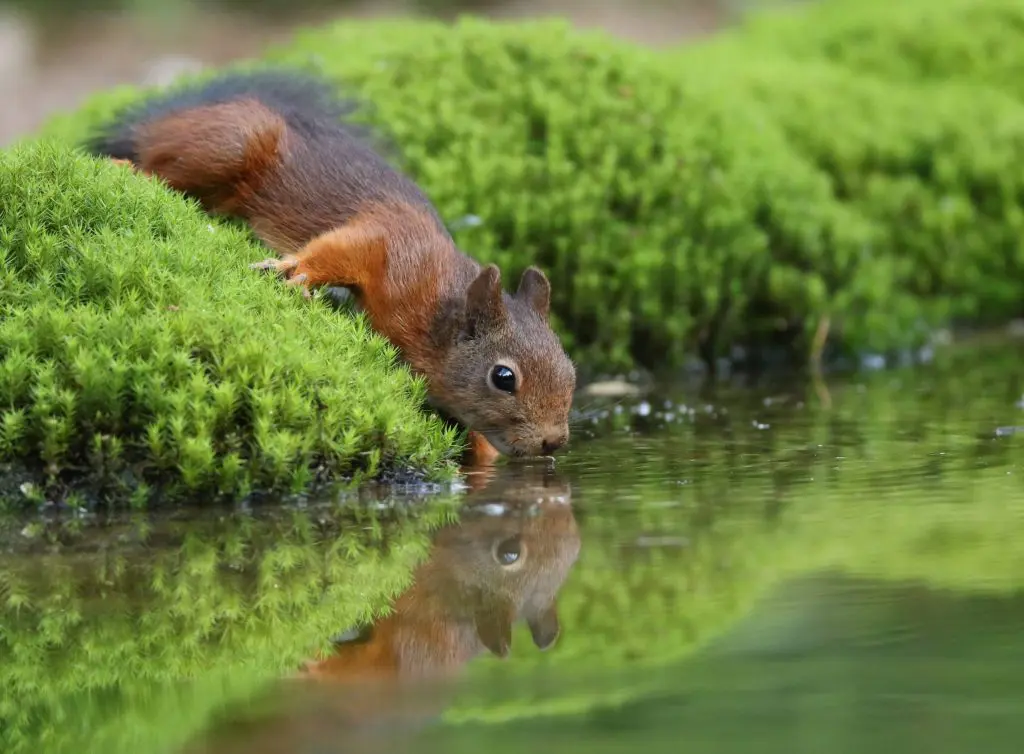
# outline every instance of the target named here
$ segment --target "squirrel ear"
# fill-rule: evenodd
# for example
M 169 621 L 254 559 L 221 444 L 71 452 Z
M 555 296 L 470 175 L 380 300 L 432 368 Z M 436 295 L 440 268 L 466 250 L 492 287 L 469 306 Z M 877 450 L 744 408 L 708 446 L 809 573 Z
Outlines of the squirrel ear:
M 478 636 L 480 640 L 488 650 L 498 657 L 503 659 L 508 656 L 511 644 L 511 638 L 512 616 L 510 606 L 501 602 L 496 605 L 482 606 L 475 615 L 475 623 Z
M 501 321 L 505 314 L 504 303 L 502 299 L 501 276 L 499 268 L 494 264 L 489 264 L 483 268 L 467 289 L 466 300 L 466 315 L 471 328 L 480 323 L 496 323 Z
M 554 645 L 560 634 L 560 623 L 556 605 L 553 603 L 546 608 L 542 610 L 536 615 L 528 618 L 527 623 L 536 647 L 542 651 L 546 650 Z
M 515 297 L 529 304 L 542 318 L 547 319 L 549 311 L 551 290 L 549 281 L 542 271 L 533 265 L 523 271 Z

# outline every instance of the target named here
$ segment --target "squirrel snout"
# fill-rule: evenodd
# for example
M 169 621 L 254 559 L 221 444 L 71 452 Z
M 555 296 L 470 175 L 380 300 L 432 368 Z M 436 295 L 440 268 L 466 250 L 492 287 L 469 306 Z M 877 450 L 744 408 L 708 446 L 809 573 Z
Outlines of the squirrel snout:
M 566 444 L 568 440 L 568 433 L 563 431 L 546 436 L 542 441 L 541 448 L 544 455 L 551 454 Z

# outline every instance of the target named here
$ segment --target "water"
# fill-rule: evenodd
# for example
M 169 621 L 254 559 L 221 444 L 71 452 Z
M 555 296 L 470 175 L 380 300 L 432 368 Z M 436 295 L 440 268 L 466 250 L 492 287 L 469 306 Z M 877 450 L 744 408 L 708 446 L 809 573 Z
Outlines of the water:
M 822 384 L 657 388 L 629 399 L 582 399 L 576 445 L 553 467 L 540 463 L 509 466 L 461 498 L 399 500 L 364 491 L 332 506 L 232 512 L 203 510 L 103 520 L 9 522 L 0 535 L 0 725 L 4 752 L 480 752 L 629 752 L 635 750 L 723 752 L 925 753 L 1017 752 L 1024 728 L 1024 372 L 1020 342 L 941 358 L 928 368 L 880 373 Z M 337 665 L 323 664 L 317 681 L 293 675 L 333 637 L 344 638 Z M 401 635 L 410 682 L 394 685 L 380 638 Z M 380 608 L 400 604 L 406 623 L 380 623 Z M 506 633 L 509 612 L 518 608 L 531 620 Z

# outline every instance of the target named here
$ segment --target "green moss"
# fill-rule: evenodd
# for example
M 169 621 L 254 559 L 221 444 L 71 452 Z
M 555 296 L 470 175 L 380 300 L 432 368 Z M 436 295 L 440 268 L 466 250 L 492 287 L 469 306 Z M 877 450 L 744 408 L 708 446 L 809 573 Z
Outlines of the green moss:
M 893 14 L 889 4 L 841 0 L 821 10 L 796 12 L 782 23 L 788 30 L 773 48 L 770 22 L 679 51 L 656 52 L 557 22 L 493 23 L 466 18 L 453 25 L 427 21 L 342 22 L 306 32 L 245 66 L 279 62 L 316 70 L 373 105 L 364 115 L 397 145 L 399 163 L 427 189 L 465 250 L 516 275 L 526 264 L 539 263 L 553 276 L 555 325 L 582 366 L 601 370 L 641 364 L 670 370 L 695 354 L 718 356 L 737 344 L 756 349 L 783 347 L 793 357 L 806 356 L 816 327 L 827 316 L 836 352 L 899 350 L 923 344 L 932 328 L 958 321 L 982 326 L 1024 314 L 1024 253 L 1020 246 L 1021 185 L 1012 170 L 1024 142 L 1024 105 L 977 83 L 1008 81 L 1016 27 L 1006 22 L 997 63 L 964 66 L 958 81 L 942 78 L 963 59 L 976 61 L 970 28 L 990 42 L 1012 10 L 1004 0 L 985 0 L 973 11 L 964 2 L 912 3 Z M 931 29 L 914 60 L 922 71 L 935 59 L 936 73 L 927 88 L 878 64 L 863 63 L 850 53 L 843 64 L 801 59 L 793 39 L 827 50 L 848 16 L 886 29 L 892 15 L 894 24 L 866 56 L 872 60 L 901 61 L 912 20 L 927 17 Z M 48 132 L 76 142 L 121 103 L 141 94 L 127 89 L 95 97 L 85 108 L 49 123 Z
M 381 614 L 398 592 L 408 587 L 413 569 L 428 552 L 430 530 L 452 518 L 448 500 L 408 510 L 398 507 L 385 516 L 338 508 L 249 513 L 119 518 L 78 533 L 39 534 L 34 544 L 25 545 L 25 537 L 6 537 L 0 577 L 0 749 L 11 754 L 35 752 L 175 752 L 227 705 L 252 699 L 270 683 L 328 645 L 331 635 Z
M 875 348 L 891 347 L 913 330 L 915 317 L 929 326 L 946 321 L 990 325 L 1020 314 L 1024 273 L 1024 178 L 1005 167 L 1024 159 L 1024 104 L 998 91 L 953 83 L 885 83 L 818 61 L 794 61 L 765 55 L 756 66 L 708 66 L 708 79 L 756 104 L 782 132 L 790 148 L 802 155 L 829 184 L 832 198 L 869 226 L 871 243 L 858 249 L 833 243 L 803 255 L 792 278 L 798 287 L 806 284 L 807 273 L 799 273 L 800 266 L 821 272 L 829 294 L 826 306 L 852 341 Z M 862 286 L 870 288 L 877 300 L 863 295 Z
M 438 479 L 450 476 L 456 437 L 421 409 L 425 386 L 396 364 L 394 348 L 370 331 L 362 317 L 342 317 L 323 304 L 304 305 L 296 292 L 248 269 L 248 264 L 266 255 L 240 231 L 209 220 L 195 205 L 156 183 L 110 163 L 81 156 L 62 146 L 40 141 L 0 154 L 0 252 L 4 256 L 0 295 L 0 451 L 7 487 L 24 478 L 50 486 L 47 495 L 86 490 L 100 499 L 144 501 L 150 489 L 169 499 L 235 497 L 253 492 L 301 491 L 323 477 L 373 478 L 404 470 Z M 6 497 L 25 499 L 16 489 L 5 489 Z

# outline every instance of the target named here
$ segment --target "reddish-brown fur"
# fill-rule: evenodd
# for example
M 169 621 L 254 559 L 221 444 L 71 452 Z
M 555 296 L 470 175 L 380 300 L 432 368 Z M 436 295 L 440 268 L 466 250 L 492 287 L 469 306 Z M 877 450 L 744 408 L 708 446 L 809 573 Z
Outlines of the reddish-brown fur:
M 147 123 L 140 128 L 137 142 L 139 146 L 138 166 L 145 173 L 158 176 L 173 189 L 198 196 L 211 211 L 228 214 L 243 211 L 253 199 L 262 181 L 279 162 L 287 127 L 281 118 L 258 102 L 247 99 L 229 103 L 199 107 Z M 209 149 L 216 144 L 222 151 Z
M 563 446 L 569 439 L 568 415 L 575 386 L 575 370 L 547 322 L 551 289 L 545 274 L 532 267 L 524 271 L 514 295 L 502 291 L 500 270 L 494 265 L 483 266 L 458 249 L 430 202 L 415 185 L 353 136 L 338 117 L 339 107 L 326 101 L 313 83 L 289 74 L 241 75 L 163 98 L 125 115 L 93 143 L 93 151 L 133 164 L 137 169 L 199 199 L 209 211 L 244 217 L 263 241 L 280 255 L 254 266 L 272 270 L 308 293 L 323 286 L 347 287 L 375 329 L 394 343 L 414 371 L 426 376 L 431 400 L 436 407 L 471 430 L 471 446 L 478 462 L 489 463 L 500 452 L 513 455 L 546 455 Z M 498 365 L 510 368 L 516 376 L 515 392 L 497 389 L 489 376 Z

